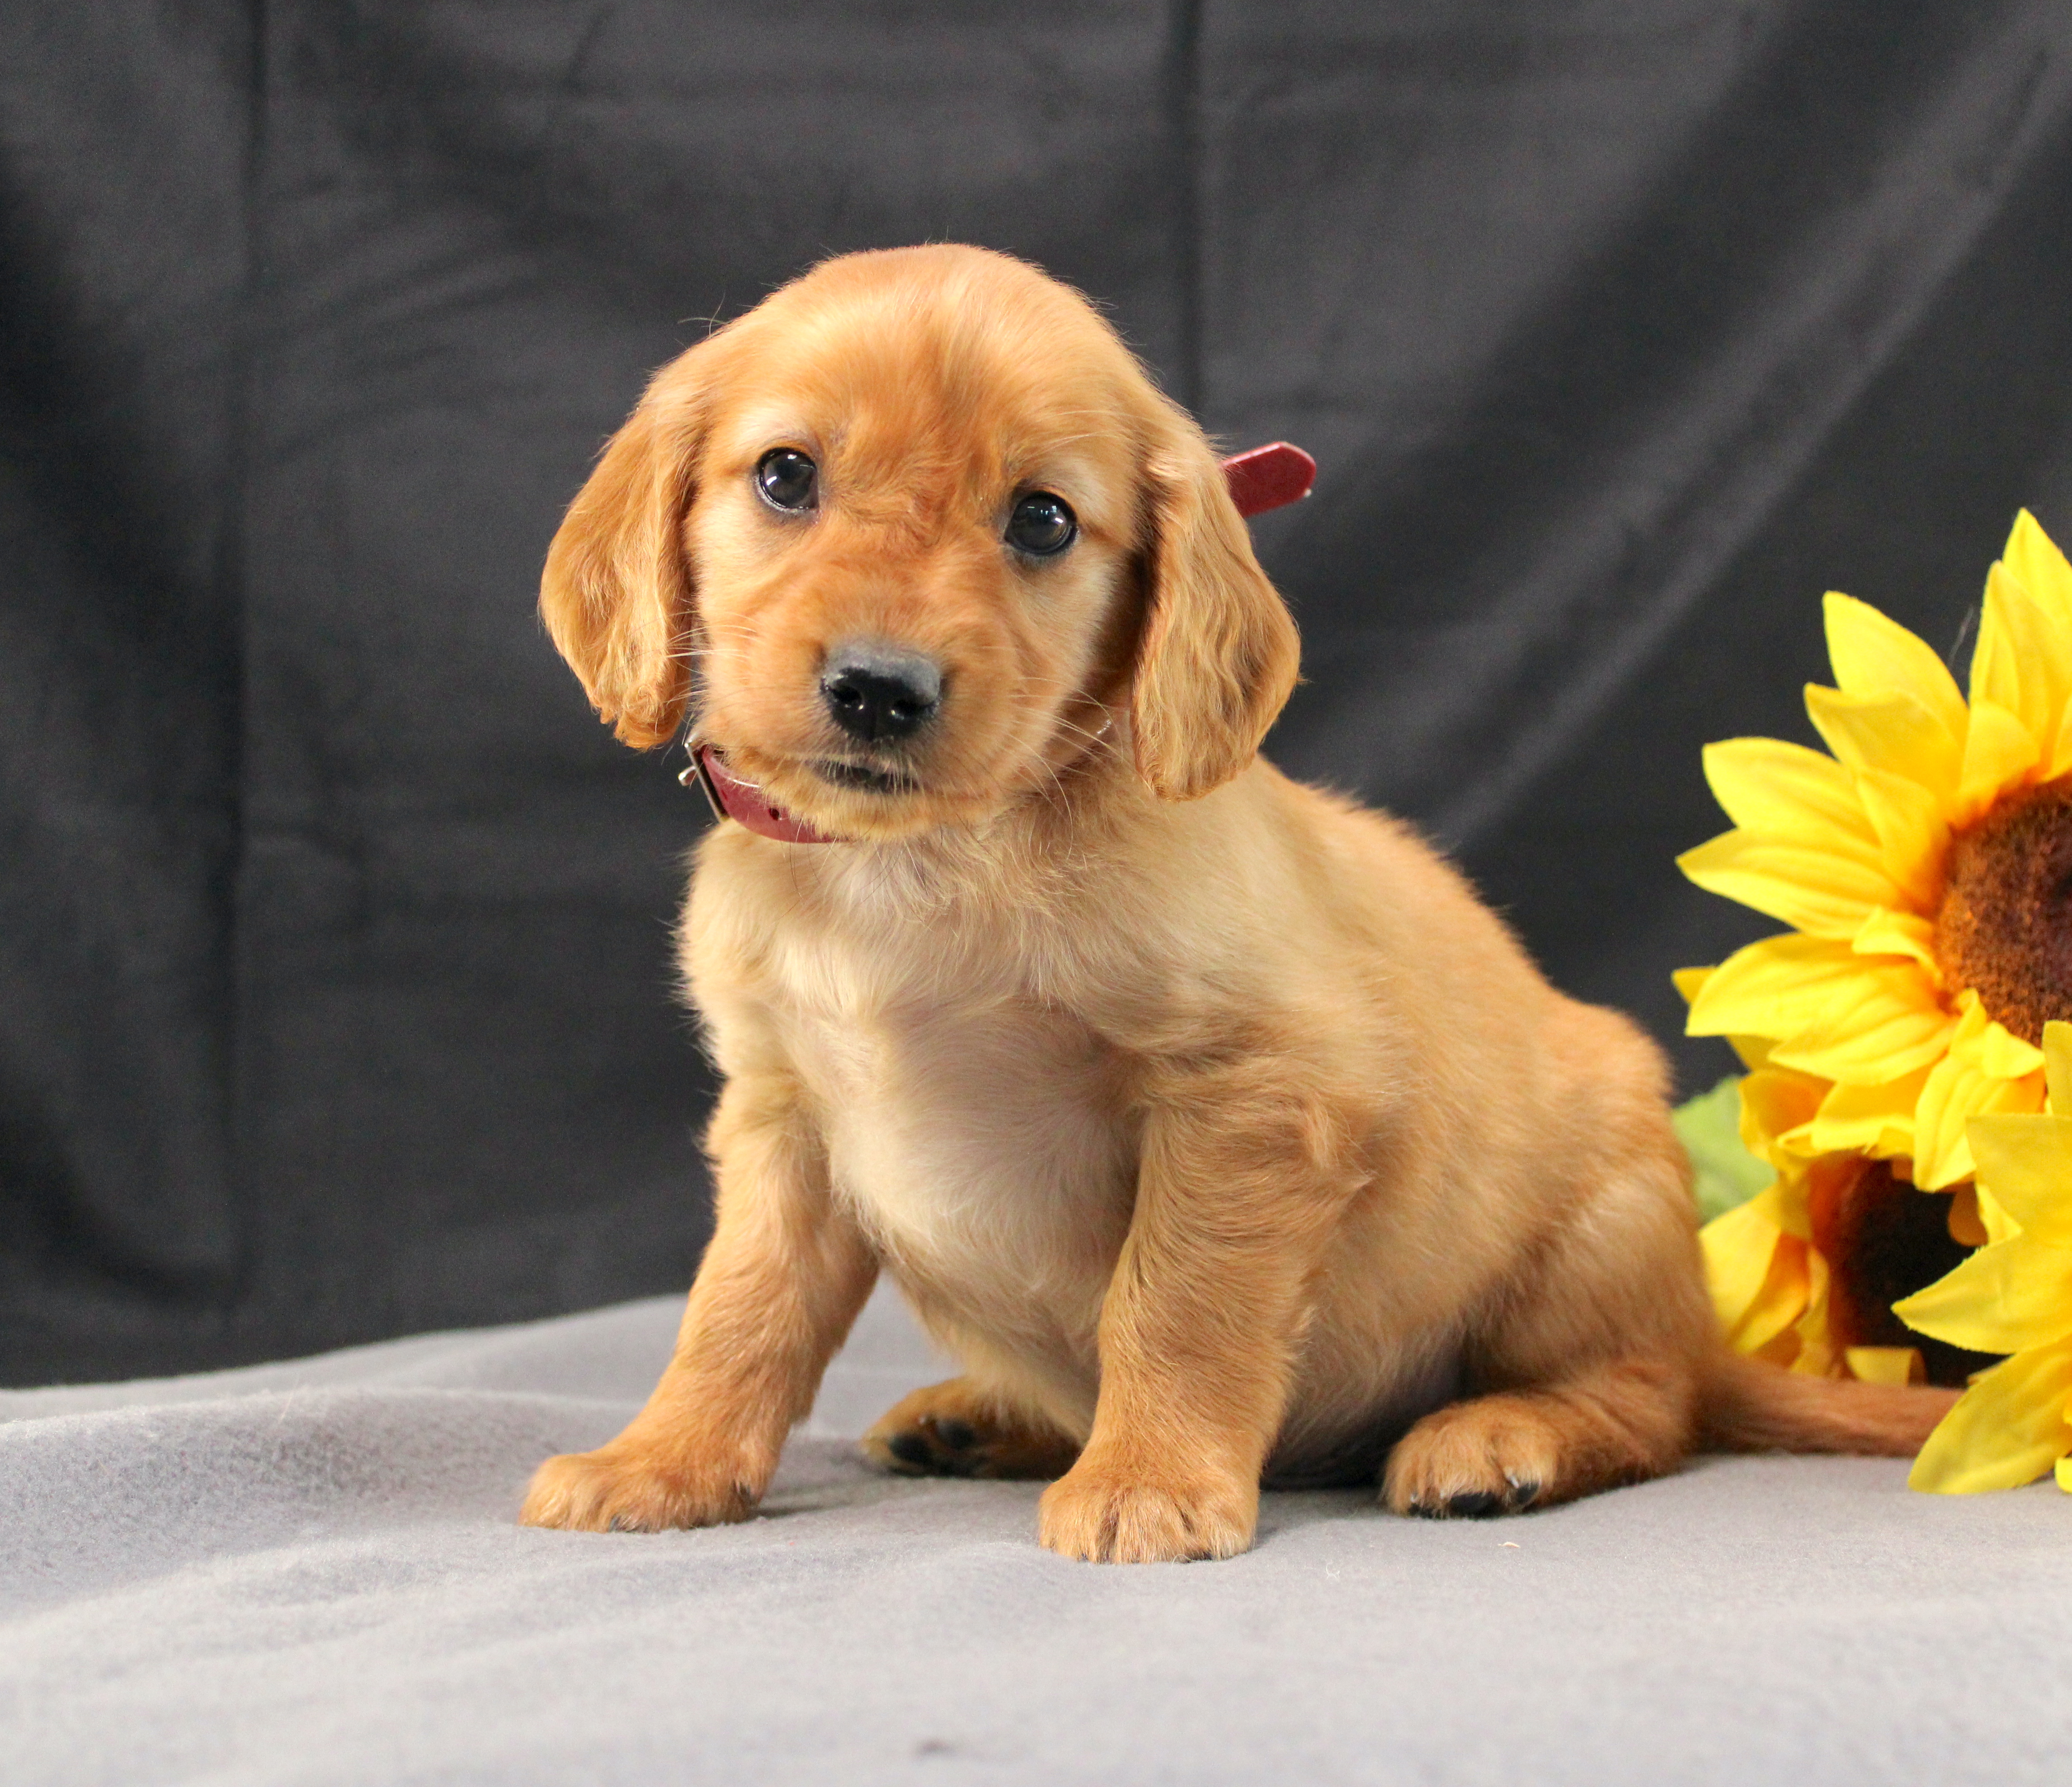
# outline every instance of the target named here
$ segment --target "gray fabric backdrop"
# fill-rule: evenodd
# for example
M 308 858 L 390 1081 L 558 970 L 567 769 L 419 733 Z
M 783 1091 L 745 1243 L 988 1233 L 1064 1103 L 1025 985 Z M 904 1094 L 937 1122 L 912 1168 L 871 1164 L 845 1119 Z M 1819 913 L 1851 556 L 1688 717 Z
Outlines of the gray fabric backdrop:
M 1882 0 L 1343 0 L 1342 4 L 478 3 L 478 0 L 24 0 L 0 10 L 0 1379 L 18 1382 L 199 1366 L 682 1287 L 705 1232 L 695 1133 L 707 1085 L 667 983 L 667 925 L 697 813 L 660 761 L 623 752 L 594 723 L 531 614 L 538 563 L 560 511 L 649 369 L 824 252 L 930 238 L 966 238 L 1027 254 L 1102 299 L 1172 389 L 1235 445 L 1288 435 L 1323 463 L 1316 499 L 1258 531 L 1306 634 L 1308 679 L 1270 747 L 1287 767 L 1396 806 L 1451 846 L 1564 986 L 1677 1029 L 1667 976 L 1764 928 L 1682 883 L 1670 859 L 1716 828 L 1696 755 L 1709 736 L 1803 731 L 1796 689 L 1821 670 L 1817 596 L 1844 586 L 1950 643 L 2018 504 L 2072 533 L 2072 12 L 2062 0 L 1911 5 Z M 1684 1047 L 1689 1085 L 1725 1064 Z
M 1354 1783 L 1430 1787 L 2059 1787 L 2072 1756 L 2072 1564 L 2066 1497 L 2051 1484 L 1969 1498 L 1912 1494 L 1897 1460 L 1702 1458 L 1668 1478 L 1513 1520 L 1431 1522 L 1385 1515 L 1369 1489 L 1265 1495 L 1256 1549 L 1227 1563 L 1116 1568 L 1068 1563 L 1035 1544 L 1037 1484 L 894 1479 L 868 1470 L 848 1439 L 899 1392 L 943 1371 L 883 1290 L 860 1321 L 755 1519 L 738 1526 L 654 1535 L 548 1533 L 512 1524 L 520 1487 L 542 1452 L 607 1437 L 643 1398 L 673 1339 L 678 1300 L 658 1298 L 549 1322 L 399 1340 L 301 1362 L 143 1384 L 0 1393 L 0 1754 L 8 1787 L 194 1782 L 222 1787 L 778 1782 L 1053 1787 L 1066 1783 Z

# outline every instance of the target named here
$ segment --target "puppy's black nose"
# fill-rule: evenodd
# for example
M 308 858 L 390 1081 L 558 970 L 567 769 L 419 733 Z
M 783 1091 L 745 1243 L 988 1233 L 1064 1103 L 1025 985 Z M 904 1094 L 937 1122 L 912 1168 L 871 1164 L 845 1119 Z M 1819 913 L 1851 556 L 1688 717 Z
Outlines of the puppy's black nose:
M 829 654 L 820 685 L 828 712 L 837 724 L 853 738 L 868 743 L 903 739 L 921 728 L 936 712 L 941 698 L 941 676 L 934 662 L 917 653 L 872 645 L 848 645 Z

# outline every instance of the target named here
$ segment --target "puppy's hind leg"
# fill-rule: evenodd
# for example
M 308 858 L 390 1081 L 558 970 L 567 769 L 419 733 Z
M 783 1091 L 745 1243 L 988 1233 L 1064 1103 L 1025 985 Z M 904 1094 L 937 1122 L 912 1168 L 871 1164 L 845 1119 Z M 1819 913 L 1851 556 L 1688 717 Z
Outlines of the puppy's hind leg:
M 1696 1252 L 1694 1214 L 1680 1154 L 1651 1147 L 1572 1214 L 1526 1262 L 1470 1337 L 1471 1371 L 1489 1392 L 1426 1416 L 1394 1448 L 1383 1472 L 1383 1499 L 1394 1511 L 1437 1517 L 1508 1513 L 1661 1475 L 1675 1468 L 1694 1443 L 1701 1364 L 1717 1344 Z
M 1443 1408 L 1419 1423 L 1392 1451 L 1383 1476 L 1383 1498 L 1395 1512 L 1435 1517 L 1484 1516 L 1509 1513 L 1659 1475 L 1674 1468 L 1688 1448 L 1693 1375 L 1658 1361 L 1624 1360 L 1599 1366 L 1544 1387 L 1486 1394 Z
M 902 1474 L 1050 1480 L 1068 1471 L 1079 1453 L 1079 1444 L 1039 1415 L 1011 1408 L 978 1389 L 968 1378 L 960 1377 L 913 1392 L 890 1410 L 864 1435 L 861 1445 L 866 1456 L 882 1468 Z

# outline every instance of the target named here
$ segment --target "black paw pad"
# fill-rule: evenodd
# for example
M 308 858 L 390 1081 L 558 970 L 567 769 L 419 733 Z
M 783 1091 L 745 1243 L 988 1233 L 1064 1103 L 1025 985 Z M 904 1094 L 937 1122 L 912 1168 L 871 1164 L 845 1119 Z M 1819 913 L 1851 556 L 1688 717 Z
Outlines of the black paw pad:
M 960 1451 L 968 1450 L 976 1443 L 979 1437 L 977 1431 L 971 1424 L 960 1418 L 951 1417 L 935 1421 L 932 1424 L 935 1437 L 943 1445 L 953 1451 Z
M 1448 1517 L 1475 1518 L 1484 1517 L 1498 1512 L 1503 1505 L 1502 1498 L 1493 1492 L 1478 1490 L 1455 1493 L 1445 1504 L 1444 1512 Z
M 934 1463 L 934 1453 L 926 1440 L 918 1433 L 906 1431 L 892 1436 L 886 1443 L 887 1449 L 894 1458 L 902 1463 L 919 1469 L 926 1469 Z
M 1543 1492 L 1543 1485 L 1536 1480 L 1514 1480 L 1511 1484 L 1509 1494 L 1507 1498 L 1507 1506 L 1515 1510 L 1522 1510 L 1531 1507 L 1540 1498 Z

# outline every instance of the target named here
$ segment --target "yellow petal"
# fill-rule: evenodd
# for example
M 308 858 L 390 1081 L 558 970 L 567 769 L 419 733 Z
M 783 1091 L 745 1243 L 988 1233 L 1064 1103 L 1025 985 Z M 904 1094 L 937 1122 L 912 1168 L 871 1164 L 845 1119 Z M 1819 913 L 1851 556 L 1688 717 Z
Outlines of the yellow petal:
M 1975 1182 L 1971 1188 L 1972 1202 L 1986 1244 L 1996 1244 L 2014 1237 L 2021 1233 L 2021 1227 L 1988 1189 Z
M 1916 1331 L 1969 1350 L 2009 1354 L 2072 1336 L 2072 1250 L 2047 1246 L 2025 1234 L 1980 1249 L 1933 1284 L 1893 1305 L 1896 1312 Z
M 1846 939 L 1853 936 L 1874 909 L 1898 904 L 1899 893 L 1874 846 L 1859 850 L 1840 839 L 1832 846 L 1736 830 L 1719 836 L 1679 857 L 1678 866 L 1698 886 L 1761 911 L 1809 934 Z
M 1853 770 L 1882 770 L 1915 780 L 1945 804 L 1954 801 L 1959 784 L 1966 733 L 1961 714 L 1955 728 L 1911 695 L 1893 689 L 1877 693 L 1842 691 L 1809 684 L 1804 692 L 1808 715 L 1836 758 Z
M 2043 1049 L 2050 1108 L 2058 1114 L 2072 1115 L 2072 1023 L 2054 1020 L 2045 1023 Z
M 1918 782 L 1888 771 L 1867 768 L 1854 772 L 1859 805 L 1880 842 L 1881 864 L 1916 913 L 1932 910 L 1940 892 L 1950 833 L 1943 801 Z
M 1908 1482 L 1917 1489 L 1946 1493 L 1967 1493 L 2026 1484 L 2045 1473 L 2072 1448 L 2072 1427 L 2065 1418 L 2068 1398 L 2072 1398 L 2072 1343 L 2062 1343 L 2013 1357 L 1980 1375 L 1930 1435 L 1915 1462 Z
M 1766 1065 L 1745 1076 L 1741 1083 L 1741 1136 L 1748 1151 L 1783 1170 L 1789 1163 L 1782 1139 L 1811 1122 L 1827 1089 L 1825 1082 L 1792 1071 Z
M 1729 1033 L 1726 1039 L 1747 1069 L 1756 1070 L 1766 1064 L 1770 1044 L 1767 1038 Z M 1716 970 L 1706 966 L 1674 970 L 1671 981 L 1688 1006 L 1693 1004 Z
M 1716 1218 L 1700 1231 L 1708 1285 L 1722 1327 L 1736 1351 L 1753 1351 L 1791 1324 L 1804 1305 L 1803 1245 L 1783 1234 L 1754 1206 L 1745 1204 Z
M 1861 1381 L 1900 1386 L 1920 1384 L 1926 1381 L 1925 1364 L 1918 1348 L 1852 1346 L 1844 1348 L 1844 1356 L 1852 1376 Z
M 1816 1377 L 1838 1377 L 1837 1357 L 1831 1336 L 1827 1333 L 1825 1311 L 1810 1309 L 1797 1325 L 1799 1347 L 1789 1368 L 1793 1373 Z
M 1730 1033 L 1725 1040 L 1741 1060 L 1744 1068 L 1750 1071 L 1759 1070 L 1768 1064 L 1771 1044 L 1769 1039 Z
M 1897 1021 L 1873 1031 L 1809 1031 L 1789 1044 L 1773 1047 L 1772 1061 L 1843 1084 L 1869 1087 L 1885 1083 L 1888 1076 L 1897 1073 L 1901 1078 L 1911 1078 L 1924 1058 L 1932 1061 L 1941 1056 L 1949 1023 L 1936 1024 L 1924 1018 Z
M 1975 990 L 1967 988 L 1959 996 L 1959 1018 L 1944 1057 L 1930 1070 L 1915 1111 L 1915 1181 L 1923 1190 L 1942 1190 L 1974 1175 L 1975 1166 L 1965 1127 L 1975 1116 L 1997 1111 L 2033 1111 L 2041 1108 L 2043 1087 L 2040 1071 L 2011 1079 L 1990 1072 L 1990 1068 L 2021 1058 L 2007 1046 L 2017 1042 L 1987 1016 Z M 1990 1034 L 1998 1029 L 2005 1043 Z
M 1824 598 L 1823 611 L 1830 658 L 1839 688 L 1846 694 L 1880 695 L 1895 691 L 1910 696 L 1955 738 L 1963 736 L 1965 703 L 1955 681 L 1937 653 L 1922 640 L 1869 605 L 1836 591 Z
M 2072 1116 L 1996 1114 L 1973 1118 L 1967 1128 L 1967 1138 L 1976 1163 L 1979 1180 L 2030 1238 L 2057 1247 L 2072 1248 Z
M 2054 780 L 2072 772 L 2072 703 L 2069 703 L 2060 722 L 2055 740 L 2041 762 L 2037 777 L 2038 780 Z
M 2018 514 L 2002 555 L 2006 564 L 2042 608 L 2054 614 L 2072 639 L 2072 567 L 2028 510 L 2023 509 Z
M 1972 706 L 1953 820 L 1958 825 L 1967 824 L 1985 811 L 2000 794 L 2023 780 L 2041 760 L 2049 740 L 2038 739 L 2016 714 L 1992 700 L 1981 700 Z
M 1807 1171 L 1796 1167 L 1780 1170 L 1778 1181 L 1749 1202 L 1749 1207 L 1786 1236 L 1803 1241 L 1810 1241 L 1811 1231 L 1810 1208 L 1811 1186 Z
M 1707 745 L 1702 754 L 1705 775 L 1717 801 L 1737 827 L 1770 838 L 1811 842 L 1823 848 L 1839 847 L 1868 859 L 1881 853 L 1880 840 L 1857 797 L 1852 773 L 1833 758 L 1799 745 L 1768 738 L 1741 738 Z
M 1982 1069 L 1992 1078 L 2011 1080 L 2037 1074 L 2046 1066 L 2043 1052 L 2006 1029 L 1996 1020 L 1989 1020 L 1983 1030 L 1977 1044 Z
M 1975 1167 L 1963 1130 L 1975 1111 L 1967 1100 L 1983 1084 L 1975 1068 L 1947 1054 L 1931 1070 L 1915 1112 L 1914 1161 L 1917 1185 L 1929 1190 L 1942 1190 L 1972 1176 Z
M 1933 952 L 1934 925 L 1930 920 L 1914 913 L 1881 910 L 1873 913 L 1852 940 L 1852 952 L 1859 955 L 1894 955 L 1906 957 L 1920 967 L 1930 986 L 1939 989 L 1942 984 L 1941 968 Z
M 1797 1373 L 1820 1376 L 1837 1376 L 1842 1362 L 1828 1326 L 1830 1275 L 1825 1258 L 1809 1246 L 1806 1250 L 1807 1291 L 1805 1309 L 1794 1326 L 1801 1344 L 1790 1369 Z
M 1840 1083 L 1872 1086 L 1910 1075 L 1942 1056 L 1955 1023 L 1937 1007 L 1906 1001 L 1887 989 L 1880 989 L 1876 997 L 1868 996 L 1853 1010 L 1807 1028 L 1772 1048 L 1773 1062 Z
M 1807 1144 L 1816 1153 L 1850 1151 L 1878 1159 L 1910 1157 L 1914 1151 L 1914 1114 L 1929 1070 L 1926 1068 L 1884 1085 L 1864 1087 L 1837 1085 L 1827 1093 L 1810 1126 Z
M 1823 1078 L 1877 1085 L 1912 1073 L 1940 1056 L 1953 1026 L 1919 965 L 1906 958 L 1865 956 L 1835 939 L 1789 935 L 1762 940 L 1736 953 L 1707 979 L 1686 1020 L 1691 1035 L 1761 1035 L 1777 1039 L 1770 1054 L 1775 1063 Z
M 1710 974 L 1692 1004 L 1687 1023 L 1688 1035 L 1720 1035 L 1736 1031 L 1790 1036 L 1807 1023 L 1821 1021 L 1836 1007 L 1850 1008 L 1873 990 L 1885 964 L 1859 957 L 1848 943 L 1793 933 L 1762 939 L 1737 951 Z
M 1700 1229 L 1700 1241 L 1708 1286 L 1722 1327 L 1731 1332 L 1740 1323 L 1761 1291 L 1769 1272 L 1780 1231 L 1765 1217 L 1744 1204 L 1721 1214 Z
M 1754 1070 L 1766 1065 L 1770 1046 L 1768 1039 L 1729 1033 L 1725 1038 L 1747 1069 Z M 1708 967 L 1696 967 L 1673 971 L 1671 981 L 1688 1006 L 1693 1003 L 1715 970 Z
M 2072 672 L 2072 634 L 2038 603 L 2018 577 L 2003 563 L 1996 563 L 1989 570 L 1971 673 L 1971 705 L 1975 715 L 1981 702 L 1992 702 L 2015 716 L 2041 751 L 2054 741 L 2064 708 L 2066 676 Z
M 2054 1470 L 2054 1479 L 2060 1489 L 2072 1494 L 2072 1455 L 2058 1460 Z

